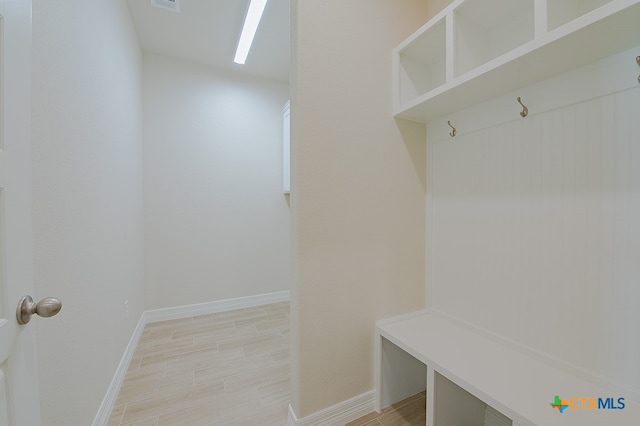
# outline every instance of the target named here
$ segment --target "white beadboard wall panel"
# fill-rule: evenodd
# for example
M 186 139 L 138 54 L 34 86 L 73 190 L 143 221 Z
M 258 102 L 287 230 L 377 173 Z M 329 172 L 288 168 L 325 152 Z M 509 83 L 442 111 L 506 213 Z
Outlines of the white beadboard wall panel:
M 640 336 L 637 332 L 640 314 L 640 86 L 605 95 L 477 130 L 429 142 L 428 251 L 428 292 L 430 306 L 436 310 L 633 390 L 640 392 Z

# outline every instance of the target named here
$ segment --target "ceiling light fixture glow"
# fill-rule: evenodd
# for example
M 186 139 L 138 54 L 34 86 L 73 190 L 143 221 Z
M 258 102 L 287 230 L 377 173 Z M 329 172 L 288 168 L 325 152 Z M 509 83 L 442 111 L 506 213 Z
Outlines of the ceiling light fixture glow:
M 252 44 L 256 31 L 261 19 L 267 0 L 251 0 L 250 3 L 236 51 L 234 62 L 240 64 L 244 64 Z

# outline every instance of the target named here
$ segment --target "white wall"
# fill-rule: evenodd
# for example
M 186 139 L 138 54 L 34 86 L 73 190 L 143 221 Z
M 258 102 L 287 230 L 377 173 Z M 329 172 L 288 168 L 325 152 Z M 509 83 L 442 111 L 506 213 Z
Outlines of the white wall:
M 145 54 L 143 67 L 144 143 L 145 274 L 148 309 L 205 302 L 285 290 L 289 290 L 290 248 L 289 208 L 282 190 L 282 107 L 288 98 L 288 86 L 284 83 L 241 76 L 151 54 Z
M 33 128 L 34 242 L 36 299 L 54 295 L 63 301 L 63 311 L 55 318 L 33 320 L 38 329 L 38 347 L 43 425 L 88 425 L 93 420 L 132 332 L 143 309 L 141 107 L 141 55 L 125 2 L 121 0 L 100 1 L 68 0 L 61 2 L 33 0 L 33 96 L 32 100 Z M 129 300 L 129 317 L 125 319 L 124 300 Z
M 376 319 L 424 307 L 425 201 L 425 125 L 394 120 L 391 113 L 391 49 L 427 21 L 427 1 L 350 0 L 292 1 L 292 71 L 291 76 L 292 164 L 292 206 L 294 278 L 292 289 L 292 311 L 293 367 L 292 406 L 298 419 L 373 389 L 374 324 Z

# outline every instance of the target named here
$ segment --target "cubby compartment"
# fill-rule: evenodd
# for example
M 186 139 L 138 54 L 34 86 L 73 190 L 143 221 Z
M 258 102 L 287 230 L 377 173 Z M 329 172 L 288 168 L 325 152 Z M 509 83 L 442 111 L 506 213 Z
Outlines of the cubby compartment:
M 640 39 L 640 0 L 455 0 L 397 47 L 393 53 L 393 116 L 421 122 L 426 122 L 510 92 L 519 87 L 529 85 L 637 46 Z
M 548 31 L 551 31 L 584 15 L 612 1 L 613 0 L 547 0 L 547 23 Z
M 399 103 L 403 104 L 416 98 L 445 83 L 446 79 L 446 63 L 445 20 L 441 19 L 435 22 L 412 41 L 398 51 L 398 65 Z
M 427 369 L 426 365 L 386 339 L 382 338 L 381 343 L 381 383 L 380 408 L 385 408 L 393 404 L 426 390 L 427 373 Z
M 485 403 L 437 372 L 435 373 L 434 400 L 434 425 L 492 426 L 512 426 L 513 423 L 511 419 Z
M 534 13 L 534 0 L 478 0 L 463 3 L 454 10 L 454 49 L 455 53 L 454 70 L 454 76 L 458 77 L 534 39 L 535 34 Z

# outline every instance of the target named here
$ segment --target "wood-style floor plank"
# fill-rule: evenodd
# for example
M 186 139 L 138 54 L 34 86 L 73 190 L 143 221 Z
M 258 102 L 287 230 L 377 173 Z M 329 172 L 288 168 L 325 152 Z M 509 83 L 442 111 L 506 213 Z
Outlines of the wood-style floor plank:
M 274 304 L 148 324 L 138 344 L 107 426 L 216 425 L 268 425 L 281 426 L 287 424 L 287 408 L 290 400 L 289 387 L 290 362 L 289 357 L 289 302 Z

